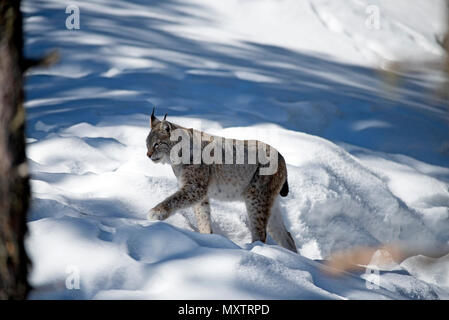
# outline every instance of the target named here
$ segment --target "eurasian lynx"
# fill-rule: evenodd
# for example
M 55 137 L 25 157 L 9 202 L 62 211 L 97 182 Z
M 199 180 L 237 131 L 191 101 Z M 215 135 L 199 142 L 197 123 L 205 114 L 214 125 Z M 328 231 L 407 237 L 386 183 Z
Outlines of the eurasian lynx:
M 154 108 L 150 122 L 151 130 L 146 140 L 147 150 L 147 156 L 156 163 L 166 163 L 171 165 L 180 185 L 180 189 L 149 211 L 148 219 L 155 220 L 164 220 L 177 210 L 192 206 L 196 215 L 199 231 L 203 233 L 212 233 L 210 218 L 210 211 L 209 198 L 228 201 L 240 200 L 245 202 L 251 230 L 252 240 L 265 242 L 267 229 L 274 240 L 284 247 L 292 251 L 297 252 L 294 241 L 284 225 L 277 201 L 278 194 L 285 197 L 288 193 L 287 173 L 285 159 L 272 147 L 256 140 L 226 140 L 222 144 L 223 138 L 192 129 L 185 128 L 170 122 L 166 121 L 166 114 L 162 121 L 154 117 Z M 275 171 L 267 173 L 262 172 L 273 168 L 275 163 Z M 257 152 L 258 158 L 254 157 Z M 178 141 L 180 136 L 182 141 Z

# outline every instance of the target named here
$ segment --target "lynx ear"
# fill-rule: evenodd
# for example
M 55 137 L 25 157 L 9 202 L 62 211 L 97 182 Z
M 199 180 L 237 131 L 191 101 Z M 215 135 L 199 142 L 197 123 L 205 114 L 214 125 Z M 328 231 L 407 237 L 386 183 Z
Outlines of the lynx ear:
M 170 133 L 171 129 L 170 123 L 166 121 L 163 121 L 162 124 L 162 129 L 166 131 L 168 133 Z
M 156 124 L 160 122 L 160 120 L 156 118 L 154 114 L 155 108 L 154 106 L 153 109 L 150 120 L 150 125 L 152 129 Z

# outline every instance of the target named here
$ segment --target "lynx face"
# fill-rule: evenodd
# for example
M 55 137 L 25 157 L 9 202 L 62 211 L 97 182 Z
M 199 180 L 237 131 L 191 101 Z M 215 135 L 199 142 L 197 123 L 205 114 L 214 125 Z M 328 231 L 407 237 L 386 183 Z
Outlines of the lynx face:
M 152 161 L 156 163 L 163 162 L 167 162 L 170 154 L 171 145 L 170 136 L 170 125 L 166 121 L 162 121 L 157 123 L 156 124 L 152 123 L 152 127 L 150 132 L 146 140 L 147 151 L 147 155 Z

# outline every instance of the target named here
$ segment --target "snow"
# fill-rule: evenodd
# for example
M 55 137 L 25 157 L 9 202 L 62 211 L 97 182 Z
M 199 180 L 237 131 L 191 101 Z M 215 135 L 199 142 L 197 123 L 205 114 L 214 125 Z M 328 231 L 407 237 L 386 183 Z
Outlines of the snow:
M 449 207 L 448 108 L 433 94 L 442 83 L 437 71 L 424 74 L 404 72 L 397 87 L 387 87 L 378 70 L 389 60 L 439 60 L 444 56 L 435 39 L 444 34 L 443 0 L 417 0 L 412 8 L 407 1 L 375 1 L 355 0 L 342 2 L 318 0 L 208 1 L 193 0 L 179 1 L 77 1 L 81 14 L 81 30 L 65 30 L 65 4 L 55 0 L 23 1 L 25 15 L 26 53 L 35 57 L 55 47 L 60 49 L 61 62 L 51 68 L 31 70 L 27 80 L 27 154 L 31 170 L 32 204 L 28 225 L 27 249 L 33 263 L 30 281 L 34 287 L 30 299 L 449 299 L 449 262 L 447 256 L 435 259 L 415 254 L 393 268 L 378 270 L 377 286 L 371 285 L 372 271 L 347 272 L 341 277 L 332 277 L 323 263 L 332 253 L 360 246 L 376 246 L 386 243 L 401 243 L 413 248 L 436 249 L 449 245 Z M 158 117 L 168 111 L 168 121 L 230 138 L 258 139 L 276 147 L 287 160 L 290 194 L 279 201 L 283 216 L 301 254 L 294 254 L 276 245 L 273 240 L 251 244 L 244 204 L 211 201 L 213 235 L 198 234 L 192 209 L 182 210 L 163 222 L 146 221 L 146 212 L 178 188 L 170 167 L 151 163 L 146 156 L 145 139 L 149 129 L 149 116 L 155 104 Z M 379 29 L 367 27 L 368 9 L 379 8 Z
M 400 265 L 412 275 L 419 279 L 432 284 L 442 287 L 446 289 L 449 287 L 449 274 L 448 276 L 449 270 L 447 267 L 449 258 L 449 254 L 439 258 L 434 258 L 418 255 L 407 259 Z

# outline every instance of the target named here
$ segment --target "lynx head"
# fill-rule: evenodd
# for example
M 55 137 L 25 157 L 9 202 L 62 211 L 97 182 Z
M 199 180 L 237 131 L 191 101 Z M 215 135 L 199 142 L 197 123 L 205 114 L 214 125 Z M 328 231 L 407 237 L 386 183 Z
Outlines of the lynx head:
M 169 162 L 170 153 L 171 147 L 173 142 L 170 139 L 170 134 L 173 126 L 170 122 L 166 121 L 167 114 L 165 114 L 164 119 L 161 121 L 154 116 L 154 107 L 150 121 L 151 130 L 146 140 L 147 152 L 147 156 L 154 162 L 158 163 L 160 162 L 165 163 Z

